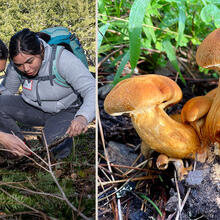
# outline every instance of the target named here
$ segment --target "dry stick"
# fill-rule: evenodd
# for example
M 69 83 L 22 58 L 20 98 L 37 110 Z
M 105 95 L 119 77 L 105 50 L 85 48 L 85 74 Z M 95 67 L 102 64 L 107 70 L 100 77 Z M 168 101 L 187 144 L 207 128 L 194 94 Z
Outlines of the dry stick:
M 139 168 L 140 164 L 139 164 L 135 167 L 123 165 L 110 163 L 111 167 L 128 168 L 126 169 L 136 170 L 144 172 L 159 173 L 161 173 L 161 171 L 156 170 L 152 170 L 148 168 Z M 105 164 L 101 164 L 97 165 L 101 168 L 103 168 L 108 165 Z M 125 173 L 124 172 L 123 177 L 127 175 L 127 173 Z M 142 163 L 145 163 L 145 161 L 141 163 L 141 165 L 145 165 Z M 122 177 L 119 173 L 118 175 L 121 177 Z M 150 159 L 152 159 L 151 157 Z M 129 172 L 130 174 L 130 171 Z
M 49 172 L 49 170 L 48 170 L 44 167 L 38 163 L 32 158 L 26 155 L 24 155 L 24 156 L 32 161 L 40 167 L 46 171 Z M 10 152 L 11 153 L 15 152 L 16 151 L 5 149 L 0 149 L 2 151 Z M 41 160 L 43 160 L 42 157 Z
M 150 158 L 146 160 L 136 166 L 136 168 L 138 168 L 145 165 L 150 159 L 153 159 L 151 158 Z M 132 169 L 130 170 L 125 173 L 124 172 L 124 176 L 125 176 L 131 173 L 133 170 Z
M 184 207 L 189 195 L 191 191 L 191 187 L 189 187 L 186 194 L 184 199 L 178 210 L 175 220 L 178 220 L 181 213 Z M 196 168 L 197 158 L 197 154 L 195 160 L 193 170 L 194 172 Z
M 177 82 L 179 74 L 179 70 L 176 74 L 175 81 L 176 82 Z
M 13 199 L 20 204 L 36 212 L 37 213 L 41 214 L 44 219 L 47 220 L 48 218 L 45 213 L 42 212 L 28 205 L 23 203 L 23 202 L 20 201 L 16 198 L 12 196 L 6 191 L 0 187 L 0 190 L 8 196 Z
M 166 33 L 172 33 L 177 35 L 178 33 L 173 31 L 167 30 L 152 26 L 153 25 L 142 24 L 142 26 L 151 28 L 155 30 L 159 30 Z M 121 20 L 119 21 L 129 22 L 128 20 L 124 19 L 111 16 L 110 16 L 103 14 L 99 14 L 99 15 L 107 17 L 112 18 L 115 20 Z M 192 36 L 184 34 L 184 36 L 189 37 L 187 38 L 192 38 Z
M 178 220 L 179 219 L 179 215 L 178 214 L 181 208 L 181 199 L 180 195 L 179 188 L 177 180 L 176 169 L 174 172 L 174 176 L 176 187 L 178 198 L 178 212 L 176 216 L 175 220 Z
M 114 173 L 111 173 L 108 169 L 104 168 L 108 165 L 107 164 L 103 164 L 103 166 L 98 165 L 98 168 L 103 169 L 106 173 L 111 174 L 112 174 Z M 117 176 L 121 178 L 124 178 L 124 176 L 120 174 L 116 173 L 113 174 L 116 176 Z M 115 167 L 114 165 L 112 166 L 112 163 L 111 165 L 112 167 Z M 109 180 L 111 179 L 109 178 L 108 178 Z
M 48 166 L 48 163 L 44 160 L 37 154 L 33 151 L 26 145 L 25 145 L 28 150 L 39 159 Z M 14 137 L 19 141 L 23 143 L 24 143 L 21 139 L 16 136 L 13 131 L 11 131 Z M 29 157 L 25 155 L 23 155 L 29 158 L 30 160 L 30 157 Z
M 182 59 L 177 58 L 179 61 L 185 68 L 192 77 L 193 79 L 197 79 L 196 78 L 187 65 L 182 61 L 180 60 Z
M 100 177 L 98 175 L 98 180 L 100 183 L 100 185 L 103 191 L 101 192 L 105 192 L 105 189 L 102 183 L 102 181 Z M 109 181 L 110 179 L 106 173 L 105 173 L 103 169 L 100 169 Z M 110 201 L 108 195 L 106 198 L 108 200 L 108 204 Z M 113 188 L 113 185 L 110 187 Z
M 129 178 L 125 179 L 119 180 L 104 182 L 102 182 L 103 185 L 114 184 L 125 182 L 130 181 L 131 179 L 132 178 Z M 155 179 L 159 177 L 157 176 L 145 176 L 143 177 L 139 177 L 133 178 L 132 181 L 147 180 L 151 179 Z M 100 186 L 99 183 L 98 186 Z
M 131 167 L 133 167 L 135 165 L 142 155 L 142 153 L 140 153 L 136 158 L 132 164 Z
M 108 163 L 108 168 L 111 173 L 113 173 L 112 171 L 108 157 L 108 154 L 106 150 L 105 145 L 104 136 L 102 126 L 99 112 L 99 108 L 97 108 L 98 114 L 97 113 L 98 117 L 98 121 L 100 132 L 102 142 L 104 150 L 104 153 L 106 157 L 107 165 Z M 121 207 L 120 199 L 117 199 L 118 208 L 119 220 L 122 220 Z M 114 177 L 115 176 L 111 175 L 112 180 L 114 181 Z M 115 187 L 115 191 L 117 191 L 117 187 Z
M 111 181 L 111 180 L 104 170 L 105 169 L 100 167 L 100 169 L 101 171 L 108 180 Z M 111 171 L 110 174 L 111 175 L 112 175 Z M 107 169 L 106 168 L 106 170 L 107 170 Z
M 114 51 L 109 54 L 98 63 L 98 68 L 108 59 L 113 55 L 121 50 L 125 45 L 122 45 L 120 48 Z
M 110 187 L 105 189 L 103 187 L 103 191 L 99 194 L 96 196 L 99 197 L 105 193 L 113 188 L 113 185 L 111 186 Z M 101 184 L 100 178 L 98 176 L 100 182 Z M 101 185 L 101 187 L 102 187 L 102 186 Z
M 67 203 L 69 207 L 71 207 L 73 211 L 77 212 L 83 219 L 88 220 L 90 219 L 84 215 L 84 214 L 79 211 L 78 210 L 75 206 L 73 206 L 66 196 L 62 188 L 58 182 L 54 174 L 51 166 L 50 155 L 47 143 L 45 136 L 44 131 L 42 133 L 43 137 L 47 152 L 48 162 L 48 167 L 51 175 L 53 179 L 61 193 L 65 202 Z

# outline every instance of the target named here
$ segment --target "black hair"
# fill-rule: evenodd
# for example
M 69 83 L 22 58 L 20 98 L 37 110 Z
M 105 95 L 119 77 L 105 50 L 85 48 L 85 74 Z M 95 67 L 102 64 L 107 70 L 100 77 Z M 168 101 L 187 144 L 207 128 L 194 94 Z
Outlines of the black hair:
M 0 60 L 7 60 L 8 56 L 8 49 L 6 45 L 4 44 L 2 40 L 0 40 Z
M 10 59 L 12 59 L 20 53 L 28 54 L 33 55 L 41 55 L 44 48 L 43 47 L 37 34 L 36 33 L 31 31 L 27 28 L 26 28 L 22 30 L 13 35 L 10 40 L 9 47 L 9 53 Z
M 50 35 L 47 34 L 43 32 L 36 32 L 36 34 L 37 34 L 39 38 L 43 39 L 47 44 L 51 38 Z

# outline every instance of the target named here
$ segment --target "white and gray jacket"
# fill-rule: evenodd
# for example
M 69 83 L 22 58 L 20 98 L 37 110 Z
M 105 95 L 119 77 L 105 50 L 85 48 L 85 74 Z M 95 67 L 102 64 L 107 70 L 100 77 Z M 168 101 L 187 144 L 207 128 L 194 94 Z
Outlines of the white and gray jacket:
M 32 79 L 27 80 L 22 79 L 18 72 L 15 69 L 12 63 L 9 64 L 7 68 L 6 74 L 1 86 L 1 90 L 2 95 L 6 95 L 15 94 L 20 86 L 21 84 L 23 88 L 21 95 L 24 101 L 46 112 L 53 113 L 57 113 L 62 110 L 66 109 L 72 105 L 76 102 L 78 97 L 77 94 L 79 94 L 83 99 L 83 103 L 80 107 L 75 116 L 79 115 L 83 115 L 90 123 L 95 117 L 96 88 L 96 87 L 94 78 L 87 68 L 86 68 L 78 58 L 70 52 L 64 49 L 57 63 L 57 68 L 59 73 L 66 81 L 71 87 L 64 87 L 54 82 L 52 86 L 49 80 L 45 81 L 40 81 Z M 49 75 L 49 69 L 52 47 L 46 43 L 42 40 L 45 49 L 44 56 L 41 67 L 38 73 L 38 76 L 45 76 Z M 40 98 L 41 103 L 39 104 L 36 90 L 37 90 Z

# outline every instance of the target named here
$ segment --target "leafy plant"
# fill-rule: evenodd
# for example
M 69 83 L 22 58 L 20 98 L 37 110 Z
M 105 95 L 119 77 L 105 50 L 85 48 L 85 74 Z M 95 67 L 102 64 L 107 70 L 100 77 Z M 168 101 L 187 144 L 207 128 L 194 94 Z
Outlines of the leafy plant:
M 102 36 L 102 44 L 99 45 L 99 57 L 105 56 L 123 45 L 123 47 L 120 52 L 114 54 L 113 60 L 117 59 L 117 57 L 120 57 L 121 63 L 115 76 L 114 85 L 124 77 L 121 77 L 123 68 L 126 65 L 125 58 L 121 61 L 122 57 L 127 57 L 129 53 L 129 59 L 127 59 L 131 66 L 131 75 L 140 57 L 143 59 L 147 59 L 152 50 L 157 50 L 158 54 L 157 56 L 151 56 L 151 64 L 153 65 L 164 64 L 164 59 L 169 60 L 184 83 L 186 82 L 183 77 L 178 64 L 177 53 L 181 48 L 190 47 L 194 46 L 194 50 L 209 33 L 220 26 L 220 2 L 216 0 L 205 0 L 201 1 L 197 0 L 145 0 L 121 1 L 99 0 L 99 14 L 98 19 L 100 28 L 105 24 L 108 24 L 108 28 Z M 199 70 L 205 73 L 208 71 Z M 124 56 L 121 55 L 123 52 Z

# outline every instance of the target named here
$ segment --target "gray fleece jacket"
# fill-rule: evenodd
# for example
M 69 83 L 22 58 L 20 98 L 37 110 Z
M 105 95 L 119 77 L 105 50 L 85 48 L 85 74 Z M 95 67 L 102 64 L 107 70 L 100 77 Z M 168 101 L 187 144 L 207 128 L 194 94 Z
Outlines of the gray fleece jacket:
M 89 71 L 82 63 L 77 57 L 70 52 L 64 49 L 57 63 L 57 68 L 59 73 L 66 81 L 71 87 L 64 87 L 54 82 L 52 87 L 49 80 L 45 81 L 39 81 L 38 85 L 37 84 L 38 80 L 26 79 L 22 79 L 15 69 L 12 63 L 9 64 L 7 68 L 6 74 L 1 86 L 1 91 L 2 95 L 9 95 L 14 94 L 17 92 L 20 85 L 23 87 L 21 95 L 24 101 L 46 112 L 52 113 L 56 113 L 71 106 L 76 102 L 77 98 L 77 93 L 79 93 L 83 99 L 83 103 L 80 107 L 75 116 L 79 115 L 83 115 L 90 123 L 95 117 L 95 113 L 96 91 L 95 80 Z M 45 49 L 44 58 L 40 69 L 37 76 L 45 76 L 49 75 L 49 69 L 52 47 L 46 43 L 42 40 Z M 38 93 L 40 97 L 41 105 L 38 104 L 36 91 L 37 85 L 38 87 Z

